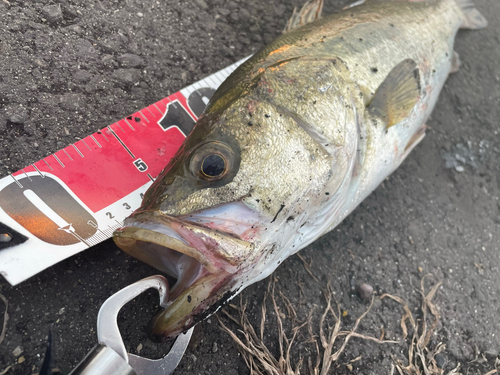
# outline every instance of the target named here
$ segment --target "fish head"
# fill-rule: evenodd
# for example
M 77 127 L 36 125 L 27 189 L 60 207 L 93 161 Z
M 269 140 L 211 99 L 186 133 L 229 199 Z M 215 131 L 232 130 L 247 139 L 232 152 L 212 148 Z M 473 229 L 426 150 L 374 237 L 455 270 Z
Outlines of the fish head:
M 178 279 L 171 291 L 169 306 L 154 317 L 150 325 L 150 337 L 162 341 L 174 338 L 217 310 L 222 304 L 248 285 L 267 276 L 288 256 L 300 248 L 301 230 L 325 203 L 334 198 L 336 191 L 340 190 L 348 165 L 347 156 L 341 156 L 341 144 L 337 155 L 333 155 L 308 134 L 294 116 L 258 96 L 249 94 L 235 100 L 220 111 L 209 111 L 202 115 L 176 154 L 145 194 L 141 207 L 125 220 L 124 227 L 115 232 L 114 240 L 121 250 Z

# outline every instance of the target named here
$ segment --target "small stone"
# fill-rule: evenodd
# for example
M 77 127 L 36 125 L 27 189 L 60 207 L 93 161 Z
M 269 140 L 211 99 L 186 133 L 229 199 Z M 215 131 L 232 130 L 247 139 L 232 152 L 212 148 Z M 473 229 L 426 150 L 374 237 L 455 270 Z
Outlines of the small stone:
M 455 168 L 456 171 L 460 173 L 463 172 L 464 172 L 464 167 L 460 165 L 457 165 Z
M 365 299 L 369 299 L 372 295 L 373 291 L 373 287 L 370 285 L 366 283 L 364 283 L 357 287 L 357 292 L 360 298 Z
M 74 81 L 77 83 L 81 84 L 85 84 L 89 82 L 92 78 L 92 73 L 91 75 L 88 71 L 82 70 L 77 70 L 73 75 Z
M 124 54 L 120 55 L 117 59 L 120 64 L 123 68 L 135 68 L 144 67 L 145 65 L 145 61 L 139 56 L 134 54 L 126 53 L 128 54 Z
M 145 15 L 143 13 L 139 12 L 137 14 L 138 17 L 142 17 Z
M 203 0 L 196 0 L 197 5 L 201 8 L 203 9 L 207 9 L 208 7 L 207 3 Z
M 7 119 L 0 114 L 0 132 L 4 131 L 8 128 L 6 126 L 7 124 Z
M 353 366 L 350 364 L 346 364 L 346 367 L 348 371 L 353 371 Z
M 85 109 L 86 105 L 85 97 L 81 94 L 73 93 L 65 93 L 61 98 L 61 100 L 60 104 L 63 109 L 70 111 L 82 111 Z
M 105 66 L 109 68 L 116 68 L 118 65 L 113 56 L 108 54 L 103 56 L 102 61 Z
M 239 17 L 242 21 L 246 21 L 250 18 L 250 14 L 248 10 L 244 9 L 240 9 L 239 12 Z
M 120 68 L 122 69 L 118 69 L 113 73 L 113 77 L 115 78 L 122 83 L 126 85 L 131 85 L 139 81 L 140 77 L 140 71 L 136 69 L 126 69 Z
M 42 8 L 42 13 L 44 17 L 48 22 L 53 23 L 57 23 L 63 20 L 63 15 L 62 10 L 60 5 L 56 5 L 49 5 Z
M 19 358 L 17 362 L 20 364 L 24 362 L 25 360 L 25 358 L 26 357 L 23 356 L 19 357 Z
M 500 354 L 499 351 L 492 348 L 484 352 L 485 355 L 487 359 L 491 360 L 496 358 L 499 357 Z
M 23 349 L 20 347 L 22 346 L 17 346 L 12 352 L 12 354 L 16 357 L 18 357 L 21 353 L 22 355 Z
M 237 13 L 233 11 L 232 13 L 231 11 L 230 17 L 234 22 L 238 22 L 239 21 L 239 17 L 238 13 Z
M 218 350 L 218 346 L 216 342 L 213 342 L 212 351 L 214 353 L 216 353 Z
M 28 113 L 26 108 L 21 104 L 11 104 L 5 107 L 5 113 L 8 120 L 13 123 L 24 123 L 28 118 Z
M 137 346 L 137 350 L 136 348 L 138 354 L 140 354 L 141 351 L 143 347 L 142 343 L 141 343 Z
M 440 354 L 436 354 L 435 358 L 436 364 L 438 367 L 442 369 L 444 367 L 445 363 L 445 359 L 444 355 Z

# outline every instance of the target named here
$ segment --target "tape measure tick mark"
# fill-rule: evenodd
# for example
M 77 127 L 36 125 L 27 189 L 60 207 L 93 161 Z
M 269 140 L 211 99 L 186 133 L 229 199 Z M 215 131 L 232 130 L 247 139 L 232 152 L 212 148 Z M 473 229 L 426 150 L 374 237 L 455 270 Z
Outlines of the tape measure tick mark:
M 35 164 L 31 164 L 32 167 L 39 173 L 42 178 L 45 178 L 45 174 L 44 176 L 38 168 L 37 168 Z
M 98 141 L 97 141 L 93 135 L 90 135 L 90 136 L 95 143 L 96 143 L 99 148 L 103 148 L 102 147 Z
M 63 149 L 63 151 L 68 157 L 71 161 L 73 161 L 72 157 L 69 155 L 65 149 Z
M 65 166 L 58 157 L 54 154 L 53 155 L 53 156 L 64 169 L 65 167 Z
M 14 176 L 11 174 L 10 175 L 16 183 L 20 188 L 23 188 L 23 186 L 20 182 L 16 180 Z
M 89 150 L 89 151 L 93 151 L 91 149 L 87 144 L 84 139 L 81 140 Z
M 84 157 L 84 156 L 76 146 L 75 144 L 72 145 L 73 147 L 82 158 Z
M 107 128 L 111 133 L 118 141 L 124 148 L 129 154 L 133 159 L 136 159 L 135 155 L 132 152 L 118 136 L 109 125 Z
M 52 172 L 53 170 L 53 169 L 49 163 L 44 159 L 43 160 L 48 167 L 49 167 Z

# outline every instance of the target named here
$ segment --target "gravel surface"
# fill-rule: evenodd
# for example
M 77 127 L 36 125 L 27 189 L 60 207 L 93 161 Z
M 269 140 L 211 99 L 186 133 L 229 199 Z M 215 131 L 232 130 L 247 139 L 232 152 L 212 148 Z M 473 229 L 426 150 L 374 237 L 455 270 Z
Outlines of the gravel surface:
M 474 0 L 477 6 L 490 22 L 487 30 L 460 32 L 455 44 L 462 61 L 462 69 L 448 79 L 428 125 L 428 135 L 398 170 L 356 209 L 340 226 L 301 252 L 318 281 L 311 278 L 298 256 L 291 257 L 275 272 L 276 287 L 289 298 L 301 322 L 314 307 L 318 313 L 326 304 L 321 292 L 330 278 L 348 328 L 369 304 L 358 296 L 359 286 L 365 283 L 373 287 L 376 303 L 359 330 L 379 337 L 381 325 L 387 338 L 401 338 L 401 307 L 394 302 L 377 299 L 384 292 L 401 296 L 419 319 L 419 284 L 423 274 L 432 273 L 427 288 L 439 281 L 443 282 L 434 299 L 442 317 L 429 346 L 446 343 L 446 350 L 435 359 L 448 372 L 460 362 L 466 374 L 480 374 L 492 369 L 500 347 L 500 121 L 500 1 Z M 0 0 L 0 177 L 25 166 L 256 51 L 280 33 L 297 0 L 248 1 L 202 0 L 59 0 Z M 14 288 L 0 279 L 0 292 L 9 302 L 5 340 L 0 345 L 0 372 L 12 365 L 7 374 L 30 374 L 39 372 L 46 346 L 49 325 L 56 335 L 55 364 L 65 375 L 96 344 L 96 314 L 102 302 L 117 290 L 156 271 L 120 252 L 110 240 L 51 268 Z M 216 317 L 199 324 L 177 374 L 242 374 L 249 373 L 231 338 L 221 331 Z M 405 360 L 408 344 L 375 344 L 354 338 L 330 373 L 388 374 L 394 359 Z M 124 308 L 118 320 L 129 351 L 157 358 L 166 352 L 166 346 L 151 343 L 143 332 L 156 307 L 157 297 L 152 293 L 142 295 Z M 249 319 L 258 325 L 266 281 L 244 290 L 243 298 L 249 300 Z M 307 332 L 302 332 L 292 353 L 295 361 L 300 356 L 308 356 L 314 346 L 306 343 Z M 271 318 L 266 325 L 266 341 L 276 351 L 276 322 Z M 350 1 L 326 0 L 325 13 L 337 10 Z M 0 301 L 0 328 L 5 307 Z M 361 359 L 347 366 L 342 365 L 361 355 Z M 238 328 L 227 319 L 222 318 L 233 329 Z

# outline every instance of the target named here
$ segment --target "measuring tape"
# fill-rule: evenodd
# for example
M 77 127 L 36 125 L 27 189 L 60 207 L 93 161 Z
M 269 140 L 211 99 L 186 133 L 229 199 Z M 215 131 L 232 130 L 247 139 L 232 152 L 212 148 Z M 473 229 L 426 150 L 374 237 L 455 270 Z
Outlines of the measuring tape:
M 214 92 L 230 73 L 247 59 L 244 59 L 155 103 L 10 175 L 0 179 L 0 272 L 10 284 L 15 285 L 66 258 L 110 238 L 115 230 L 122 226 L 123 220 L 139 207 L 145 192 L 176 152 L 200 115 Z

